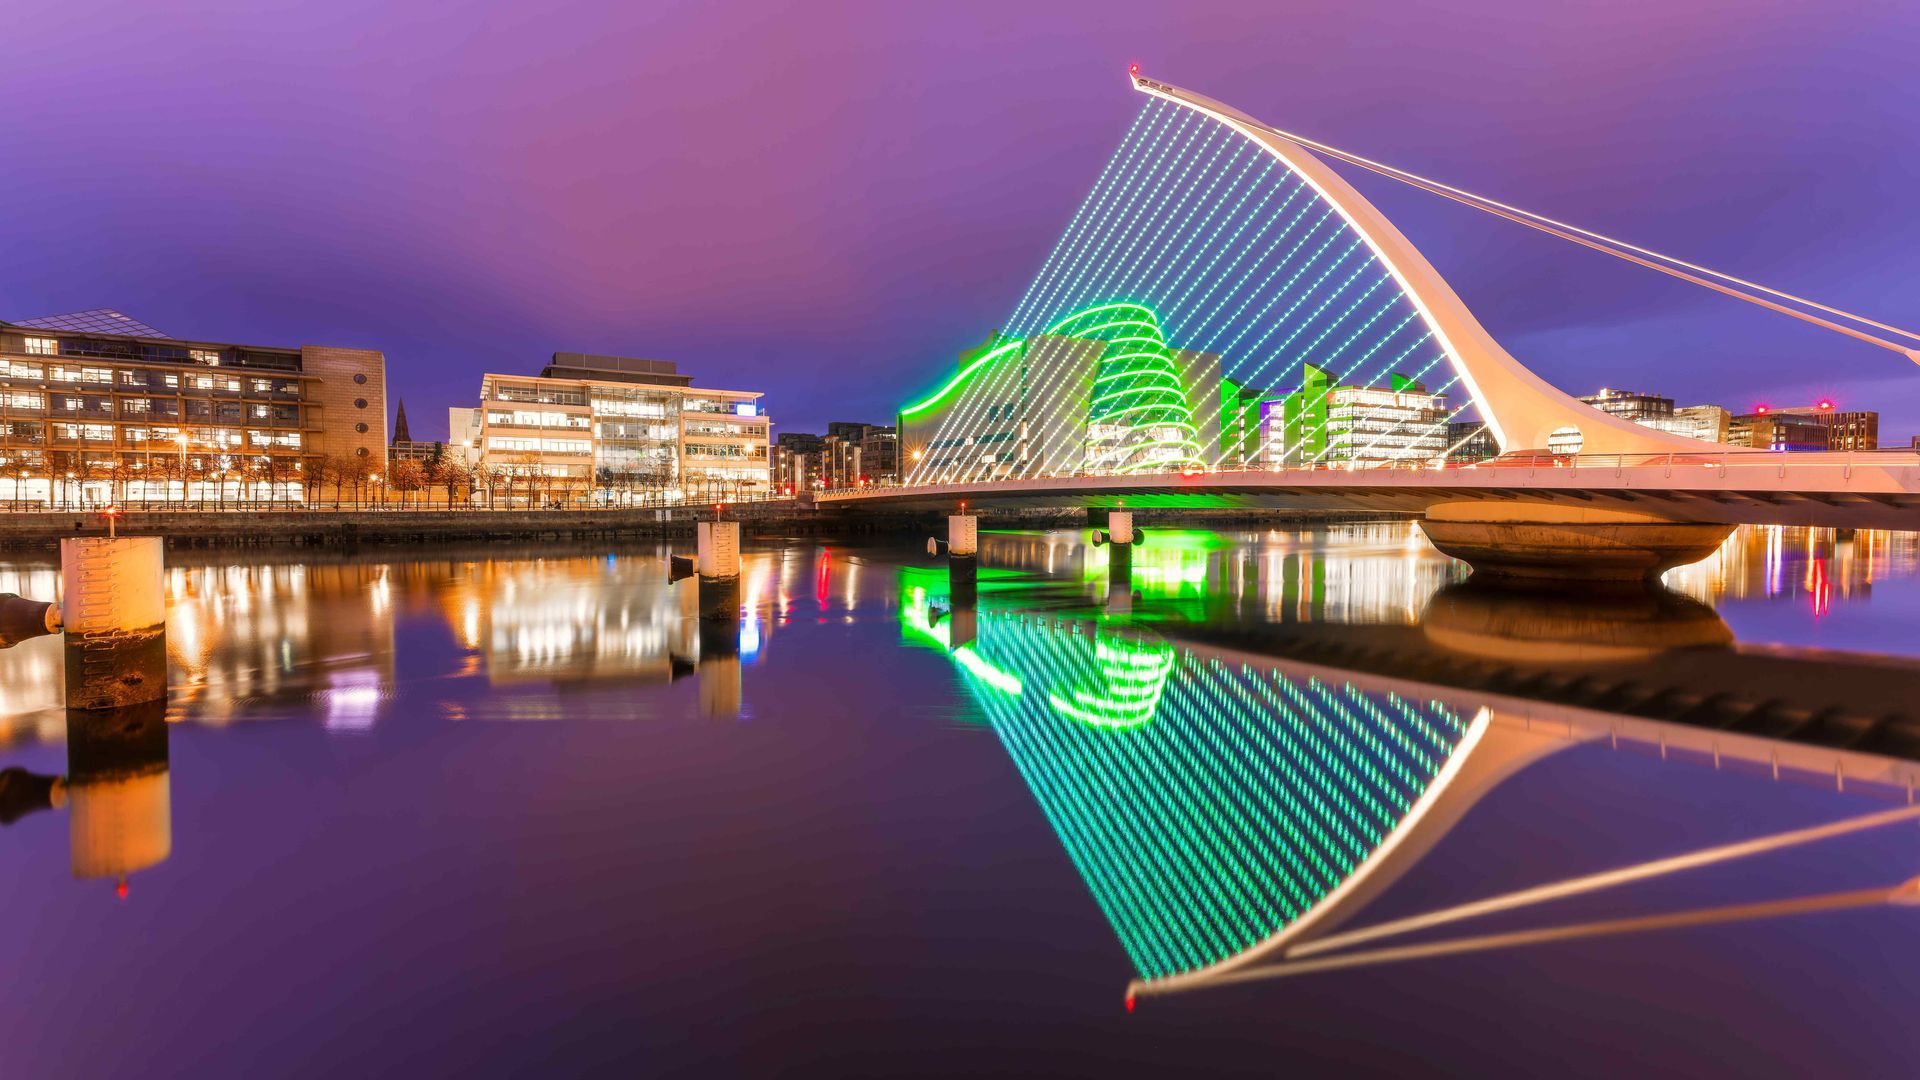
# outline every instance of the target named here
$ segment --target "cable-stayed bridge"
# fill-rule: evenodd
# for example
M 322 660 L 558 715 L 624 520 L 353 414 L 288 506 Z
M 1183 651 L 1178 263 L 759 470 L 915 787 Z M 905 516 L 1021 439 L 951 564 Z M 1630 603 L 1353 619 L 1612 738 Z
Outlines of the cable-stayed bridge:
M 912 507 L 1232 505 L 1422 511 L 1443 550 L 1526 546 L 1526 526 L 1555 525 L 1559 536 L 1665 548 L 1669 557 L 1710 550 L 1729 525 L 1743 522 L 1920 529 L 1920 456 L 1909 452 L 1780 454 L 1716 444 L 1633 422 L 1587 405 L 1537 376 L 1498 344 L 1419 250 L 1320 155 L 1371 169 L 1522 224 L 1920 361 L 1920 335 L 1506 205 L 1277 130 L 1222 103 L 1133 73 L 1131 86 L 1147 100 L 1009 318 L 929 394 L 900 408 L 901 485 L 816 496 L 827 507 Z M 1503 453 L 1490 463 L 1454 461 L 1457 436 L 1483 426 Z

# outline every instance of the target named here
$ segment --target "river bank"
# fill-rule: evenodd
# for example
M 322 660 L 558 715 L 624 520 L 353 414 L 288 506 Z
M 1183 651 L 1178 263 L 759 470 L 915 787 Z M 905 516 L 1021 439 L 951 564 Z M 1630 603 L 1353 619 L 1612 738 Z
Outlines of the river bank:
M 170 548 L 230 548 L 276 546 L 327 548 L 367 545 L 668 539 L 692 536 L 698 519 L 713 515 L 711 507 L 689 507 L 550 511 L 465 509 L 461 510 L 219 510 L 129 511 L 120 515 L 116 527 L 121 534 L 163 536 Z M 869 512 L 817 508 L 785 502 L 728 504 L 724 516 L 741 521 L 748 538 L 833 538 L 896 534 L 945 534 L 939 512 L 914 511 Z M 1135 512 L 1139 524 L 1231 528 L 1379 520 L 1397 515 L 1300 511 L 1160 508 Z M 0 551 L 54 550 L 62 537 L 106 534 L 105 518 L 95 511 L 25 511 L 0 513 Z M 983 528 L 1080 528 L 1090 524 L 1086 508 L 1049 510 L 980 511 Z

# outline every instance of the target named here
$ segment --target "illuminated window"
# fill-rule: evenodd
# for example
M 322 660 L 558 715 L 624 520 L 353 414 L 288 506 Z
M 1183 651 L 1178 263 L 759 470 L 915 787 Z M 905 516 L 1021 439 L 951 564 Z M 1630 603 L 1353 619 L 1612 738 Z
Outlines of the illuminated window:
M 191 361 L 209 366 L 219 366 L 221 361 L 217 350 L 189 349 Z
M 45 355 L 49 356 L 58 354 L 57 339 L 34 337 L 26 337 L 24 351 L 31 355 Z

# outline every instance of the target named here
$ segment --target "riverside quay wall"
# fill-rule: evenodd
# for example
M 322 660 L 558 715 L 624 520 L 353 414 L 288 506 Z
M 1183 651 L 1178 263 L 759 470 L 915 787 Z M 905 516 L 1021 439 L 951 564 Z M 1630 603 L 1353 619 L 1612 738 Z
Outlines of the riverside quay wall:
M 529 542 L 693 537 L 698 521 L 714 519 L 711 505 L 664 508 L 573 510 L 404 509 L 314 510 L 310 509 L 127 511 L 117 515 L 116 528 L 121 535 L 163 536 L 169 548 L 287 546 L 344 548 L 372 544 L 421 544 L 504 541 Z M 945 532 L 943 511 L 852 511 L 787 500 L 727 504 L 722 516 L 740 522 L 747 537 L 844 539 L 864 535 L 905 534 L 928 536 Z M 52 551 L 63 537 L 107 535 L 106 518 L 91 511 L 0 511 L 0 551 Z M 1266 528 L 1291 523 L 1379 520 L 1406 516 L 1374 513 L 1162 509 L 1136 512 L 1137 523 L 1215 528 Z M 1083 528 L 1104 523 L 1077 509 L 983 512 L 980 526 L 999 529 Z

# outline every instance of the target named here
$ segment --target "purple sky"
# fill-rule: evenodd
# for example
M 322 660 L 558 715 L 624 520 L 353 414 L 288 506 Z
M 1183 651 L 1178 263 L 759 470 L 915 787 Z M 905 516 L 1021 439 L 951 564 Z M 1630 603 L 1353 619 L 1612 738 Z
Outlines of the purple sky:
M 471 404 L 482 370 L 535 371 L 556 348 L 673 358 L 707 385 L 764 390 L 780 430 L 817 430 L 829 419 L 883 420 L 1007 315 L 1140 103 L 1123 81 L 1128 62 L 1279 124 L 1477 191 L 1899 324 L 1920 323 L 1916 114 L 1920 7 L 1907 3 L 1494 3 L 1467 17 L 1456 4 L 1090 3 L 429 3 L 422 0 L 13 0 L 0 91 L 0 319 L 110 305 L 179 335 L 272 344 L 319 343 L 383 348 L 418 437 L 442 437 L 447 404 Z M 1567 389 L 1586 393 L 1604 382 L 1738 407 L 1826 397 L 1883 411 L 1883 443 L 1920 431 L 1920 371 L 1896 357 L 1370 178 L 1361 181 L 1515 354 Z

